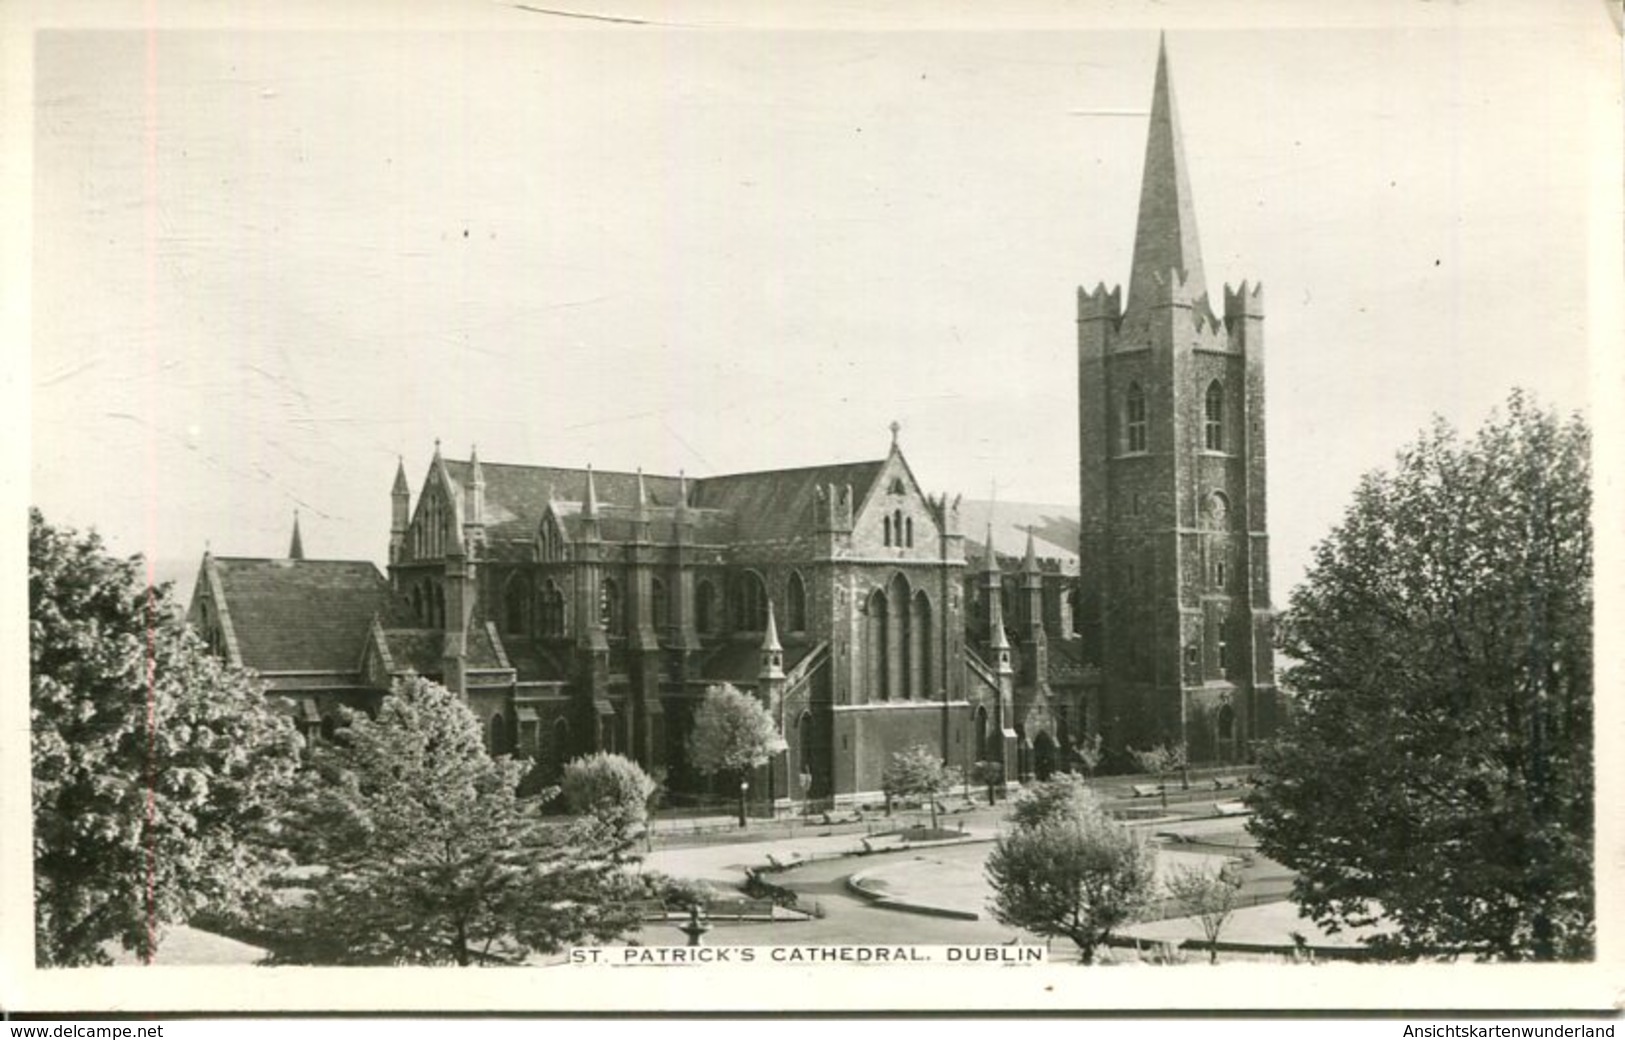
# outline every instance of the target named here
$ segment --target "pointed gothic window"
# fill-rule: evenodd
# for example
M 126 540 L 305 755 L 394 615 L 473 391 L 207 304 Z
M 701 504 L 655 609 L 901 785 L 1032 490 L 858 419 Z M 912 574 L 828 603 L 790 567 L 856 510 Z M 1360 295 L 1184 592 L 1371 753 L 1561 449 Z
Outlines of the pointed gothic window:
M 702 580 L 695 586 L 695 627 L 700 634 L 712 634 L 715 629 L 715 619 L 714 591 L 711 582 Z
M 525 612 L 528 595 L 524 580 L 516 574 L 509 582 L 504 595 L 504 630 L 511 633 L 521 633 L 526 630 Z
M 608 635 L 621 635 L 623 631 L 624 612 L 621 594 L 618 584 L 611 578 L 605 578 L 602 583 L 600 603 L 601 609 L 601 623 Z
M 1205 446 L 1207 450 L 1219 452 L 1224 450 L 1224 430 L 1223 415 L 1224 409 L 1223 390 L 1219 381 L 1215 380 L 1208 387 L 1205 399 Z
M 669 624 L 670 617 L 669 598 L 665 584 L 659 578 L 651 579 L 651 623 L 658 633 L 665 629 Z
M 787 630 L 791 632 L 804 632 L 807 626 L 807 609 L 805 585 L 799 573 L 792 572 L 788 581 L 787 596 Z
M 905 545 L 911 549 L 914 545 L 914 540 L 912 516 L 905 519 Z
M 892 520 L 890 515 L 883 517 L 884 537 L 884 546 L 889 547 L 893 544 L 892 525 Z
M 1143 453 L 1147 451 L 1147 404 L 1145 395 L 1138 383 L 1130 384 L 1125 400 L 1124 419 L 1125 451 L 1129 453 Z
M 766 629 L 767 598 L 765 584 L 756 571 L 745 571 L 738 576 L 733 584 L 733 619 L 735 631 L 758 632 Z

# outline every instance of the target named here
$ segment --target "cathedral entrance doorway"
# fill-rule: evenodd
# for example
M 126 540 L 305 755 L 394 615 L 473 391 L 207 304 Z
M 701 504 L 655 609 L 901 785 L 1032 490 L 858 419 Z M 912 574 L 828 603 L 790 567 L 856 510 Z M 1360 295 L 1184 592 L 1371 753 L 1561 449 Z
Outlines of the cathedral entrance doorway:
M 1033 766 L 1035 778 L 1041 782 L 1049 780 L 1054 773 L 1056 758 L 1056 744 L 1047 732 L 1039 732 L 1033 740 Z

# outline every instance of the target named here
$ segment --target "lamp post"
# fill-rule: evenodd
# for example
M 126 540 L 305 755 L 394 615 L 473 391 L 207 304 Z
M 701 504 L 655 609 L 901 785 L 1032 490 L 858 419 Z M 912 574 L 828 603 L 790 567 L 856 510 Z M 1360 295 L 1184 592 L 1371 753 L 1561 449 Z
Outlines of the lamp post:
M 748 779 L 741 779 L 739 786 L 738 817 L 739 826 L 744 829 L 747 825 L 746 812 L 747 798 L 750 785 Z

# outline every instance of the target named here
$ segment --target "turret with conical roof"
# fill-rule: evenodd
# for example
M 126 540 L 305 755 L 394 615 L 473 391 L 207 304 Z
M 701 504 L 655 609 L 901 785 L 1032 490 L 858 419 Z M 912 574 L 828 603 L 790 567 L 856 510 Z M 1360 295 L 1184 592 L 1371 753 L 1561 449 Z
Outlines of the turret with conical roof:
M 292 560 L 303 560 L 304 556 L 301 535 L 298 509 L 294 513 L 293 526 L 288 556 Z
M 398 465 L 391 493 L 390 564 L 397 564 L 403 561 L 406 537 L 410 521 L 410 490 L 404 466 L 404 457 L 398 457 Z
M 760 666 L 759 677 L 765 681 L 776 680 L 783 680 L 783 649 L 778 635 L 773 604 L 770 598 L 767 604 L 767 617 L 760 652 Z

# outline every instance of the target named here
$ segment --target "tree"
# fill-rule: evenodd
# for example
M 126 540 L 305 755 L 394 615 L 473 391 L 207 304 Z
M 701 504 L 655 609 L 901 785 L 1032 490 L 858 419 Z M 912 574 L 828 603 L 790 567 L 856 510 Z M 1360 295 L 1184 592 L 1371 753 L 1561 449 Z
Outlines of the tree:
M 924 798 L 929 805 L 931 829 L 936 831 L 938 822 L 937 797 L 961 782 L 960 770 L 948 766 L 926 744 L 916 744 L 902 751 L 893 753 L 883 774 L 882 785 L 888 800 L 915 797 Z
M 1099 810 L 1098 803 L 1093 794 L 1080 778 L 1072 774 L 1060 774 L 1049 780 L 1030 785 L 1020 792 L 1012 805 L 1009 820 L 1018 828 L 1034 828 L 1051 821 L 1061 819 L 1081 819 Z
M 99 536 L 50 526 L 38 510 L 30 510 L 29 544 L 31 747 L 36 957 L 41 966 L 106 964 L 105 944 L 115 941 L 151 961 L 166 925 L 205 910 L 228 912 L 248 906 L 278 858 L 273 844 L 280 801 L 298 767 L 300 740 L 289 719 L 274 709 L 253 677 L 214 658 L 178 614 L 170 586 L 145 587 L 139 557 L 123 560 L 108 555 Z
M 1163 743 L 1144 750 L 1129 749 L 1129 753 L 1142 772 L 1155 774 L 1159 781 L 1159 792 L 1163 808 L 1167 808 L 1167 799 L 1165 778 L 1166 774 L 1186 768 L 1186 753 L 1183 745 L 1172 745 Z
M 635 762 L 621 755 L 605 752 L 598 752 L 572 761 L 565 768 L 562 781 L 562 794 L 568 810 L 574 814 L 591 816 L 615 833 L 630 842 L 644 834 L 652 802 L 658 788 L 657 782 Z
M 1073 756 L 1084 771 L 1086 779 L 1092 780 L 1093 772 L 1100 764 L 1104 756 L 1103 745 L 1103 739 L 1100 733 L 1096 732 L 1079 741 L 1073 748 Z
M 1210 963 L 1218 963 L 1217 942 L 1223 929 L 1239 904 L 1242 880 L 1233 863 L 1227 862 L 1216 875 L 1196 867 L 1180 866 L 1171 870 L 1165 884 L 1168 894 L 1183 904 L 1186 913 L 1199 919 L 1209 945 Z
M 972 770 L 972 778 L 977 782 L 985 785 L 990 807 L 996 803 L 996 793 L 998 786 L 1003 784 L 1005 779 L 1004 766 L 1002 762 L 991 760 L 985 760 L 974 763 Z
M 983 867 L 994 896 L 988 907 L 999 922 L 1040 935 L 1070 938 L 1078 947 L 1082 964 L 1092 964 L 1096 947 L 1106 942 L 1116 928 L 1132 919 L 1154 893 L 1155 853 L 1146 843 L 1109 818 L 1079 782 L 1074 784 L 1081 797 L 1050 800 L 1051 808 L 1065 809 L 1039 816 L 1033 825 L 1018 824 L 999 836 Z
M 635 927 L 635 882 L 618 864 L 628 841 L 603 822 L 592 818 L 562 827 L 542 820 L 541 797 L 522 799 L 515 793 L 523 766 L 509 758 L 491 759 L 483 746 L 479 722 L 463 702 L 441 686 L 415 677 L 397 682 L 374 718 L 352 711 L 331 746 L 323 748 L 299 817 L 306 846 L 326 869 L 312 882 L 312 898 L 286 912 L 269 930 L 287 937 L 273 958 L 282 963 L 431 965 L 511 962 L 532 951 L 551 952 L 587 937 L 612 939 Z
M 1330 929 L 1383 919 L 1393 930 L 1370 943 L 1382 952 L 1405 959 L 1443 950 L 1489 959 L 1590 958 L 1594 951 L 1592 666 L 1589 430 L 1579 418 L 1560 419 L 1517 394 L 1470 441 L 1440 422 L 1398 457 L 1396 468 L 1364 477 L 1342 521 L 1316 550 L 1312 566 L 1281 621 L 1281 646 L 1297 663 L 1283 678 L 1296 693 L 1294 718 L 1280 740 L 1264 751 L 1252 800 L 1261 851 L 1298 871 L 1293 895 L 1313 919 Z
M 738 816 L 740 828 L 746 826 L 746 787 L 751 770 L 770 761 L 772 755 L 783 743 L 769 714 L 755 698 L 727 683 L 710 687 L 695 714 L 687 745 L 690 763 L 702 774 L 737 778 L 739 785 Z

